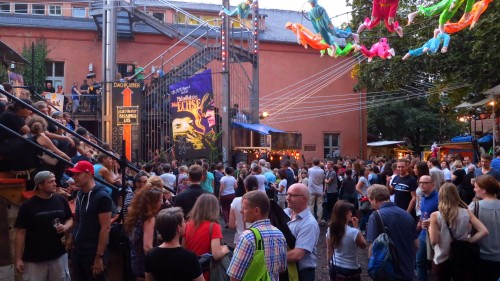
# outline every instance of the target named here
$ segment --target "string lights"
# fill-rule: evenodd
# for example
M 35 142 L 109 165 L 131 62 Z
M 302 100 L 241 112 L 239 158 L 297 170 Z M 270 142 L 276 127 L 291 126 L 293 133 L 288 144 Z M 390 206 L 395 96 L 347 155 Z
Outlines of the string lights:
M 259 46 L 259 42 L 258 38 L 259 34 L 259 15 L 258 0 L 253 0 L 253 38 L 254 42 L 253 47 L 253 53 L 256 54 L 258 53 Z

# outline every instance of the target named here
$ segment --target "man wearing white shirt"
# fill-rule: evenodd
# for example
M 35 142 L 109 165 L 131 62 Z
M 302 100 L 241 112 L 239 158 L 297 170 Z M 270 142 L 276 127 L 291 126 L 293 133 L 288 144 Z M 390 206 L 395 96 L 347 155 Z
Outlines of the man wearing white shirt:
M 322 216 L 322 206 L 323 202 L 324 184 L 323 186 L 325 175 L 324 170 L 319 167 L 320 161 L 316 157 L 313 161 L 313 166 L 308 171 L 308 190 L 310 194 L 309 201 L 308 205 L 312 214 L 315 215 L 317 220 L 321 220 Z M 317 213 L 314 212 L 314 208 L 316 205 Z
M 163 167 L 163 171 L 164 173 L 159 177 L 163 180 L 164 184 L 170 188 L 174 189 L 175 187 L 176 180 L 176 176 L 172 173 L 171 166 L 170 164 L 164 164 Z

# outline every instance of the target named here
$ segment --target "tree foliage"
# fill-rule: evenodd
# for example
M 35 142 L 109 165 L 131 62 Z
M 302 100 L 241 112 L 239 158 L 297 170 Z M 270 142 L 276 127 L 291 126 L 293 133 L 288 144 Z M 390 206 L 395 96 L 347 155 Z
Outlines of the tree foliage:
M 34 86 L 38 90 L 43 89 L 45 80 L 47 76 L 46 69 L 46 59 L 50 51 L 47 42 L 45 38 L 38 38 L 34 43 L 34 60 L 31 64 L 24 67 L 22 72 L 25 84 L 25 85 Z M 32 58 L 32 47 L 31 43 L 29 44 L 24 44 L 22 54 L 29 62 Z M 34 69 L 34 81 L 32 81 L 32 72 Z
M 434 5 L 437 1 L 400 0 L 397 18 L 405 33 L 402 39 L 388 32 L 383 23 L 371 31 L 365 30 L 360 37 L 362 43 L 368 48 L 382 37 L 388 38 L 391 47 L 395 49 L 397 55 L 389 61 L 376 58 L 370 63 L 363 63 L 351 73 L 358 81 L 353 90 L 371 92 L 402 91 L 408 95 L 422 93 L 422 99 L 402 99 L 389 103 L 389 106 L 370 106 L 368 113 L 369 133 L 382 136 L 386 139 L 408 139 L 416 149 L 421 144 L 427 144 L 435 140 L 445 140 L 464 131 L 463 125 L 457 121 L 457 115 L 471 112 L 457 112 L 454 107 L 464 101 L 483 99 L 482 92 L 500 83 L 500 73 L 497 69 L 500 62 L 500 4 L 496 1 L 491 2 L 488 9 L 484 12 L 473 30 L 466 29 L 451 35 L 451 42 L 446 54 L 439 52 L 434 55 L 426 55 L 411 58 L 405 61 L 400 60 L 409 50 L 420 47 L 433 36 L 433 32 L 438 26 L 439 15 L 429 18 L 419 15 L 411 26 L 406 27 L 408 13 L 415 11 L 418 5 Z M 367 0 L 346 0 L 353 10 L 350 27 L 358 27 L 365 17 L 371 16 L 372 1 Z M 451 21 L 458 21 L 464 12 L 462 7 Z M 441 120 L 441 131 L 439 131 L 439 120 Z

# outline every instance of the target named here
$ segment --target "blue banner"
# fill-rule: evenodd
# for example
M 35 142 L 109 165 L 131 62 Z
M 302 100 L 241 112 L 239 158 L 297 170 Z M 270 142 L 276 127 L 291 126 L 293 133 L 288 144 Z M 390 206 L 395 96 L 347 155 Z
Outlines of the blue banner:
M 209 69 L 185 80 L 169 86 L 170 94 L 170 110 L 172 121 L 172 133 L 174 146 L 174 150 L 176 159 L 208 158 L 211 152 L 211 148 L 215 147 L 216 137 L 216 126 L 215 105 L 213 95 L 211 70 Z

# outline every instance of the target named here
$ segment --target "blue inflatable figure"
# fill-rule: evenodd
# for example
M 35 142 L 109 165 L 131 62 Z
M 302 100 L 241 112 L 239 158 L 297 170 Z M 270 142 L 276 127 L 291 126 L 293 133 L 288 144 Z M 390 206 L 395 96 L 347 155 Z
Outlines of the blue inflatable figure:
M 219 14 L 220 15 L 225 14 L 229 16 L 230 17 L 236 15 L 237 15 L 240 20 L 243 20 L 247 18 L 249 14 L 250 14 L 252 1 L 250 0 L 246 0 L 245 2 L 241 2 L 233 11 L 230 11 L 224 7 L 223 8 Z
M 421 47 L 413 50 L 409 50 L 409 51 L 402 59 L 402 60 L 406 60 L 407 59 L 411 56 L 420 56 L 426 53 L 429 54 L 435 54 L 438 50 L 440 46 L 441 42 L 443 42 L 443 46 L 441 49 L 441 53 L 446 53 L 448 49 L 448 46 L 450 41 L 450 37 L 449 35 L 445 33 L 441 33 L 439 29 L 435 29 L 434 32 L 434 37 L 428 41 Z
M 332 46 L 332 49 L 335 50 L 335 46 L 334 37 L 341 38 L 345 38 L 352 37 L 357 44 L 359 41 L 359 37 L 357 33 L 352 33 L 350 27 L 344 30 L 334 27 L 326 11 L 323 7 L 319 5 L 317 0 L 308 0 L 312 8 L 308 13 L 312 24 L 315 31 L 321 35 L 328 45 Z

